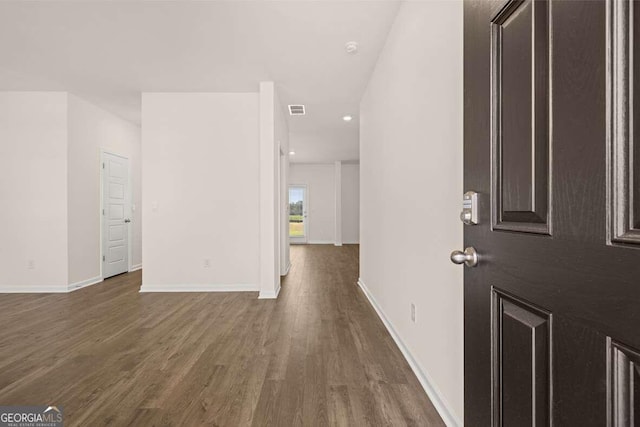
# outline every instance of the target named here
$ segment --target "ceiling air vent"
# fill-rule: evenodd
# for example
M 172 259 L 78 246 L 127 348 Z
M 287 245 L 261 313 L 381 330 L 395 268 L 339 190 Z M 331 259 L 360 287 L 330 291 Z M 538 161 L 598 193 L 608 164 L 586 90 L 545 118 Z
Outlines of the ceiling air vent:
M 294 116 L 301 115 L 305 115 L 305 106 L 303 105 L 288 105 L 290 115 Z

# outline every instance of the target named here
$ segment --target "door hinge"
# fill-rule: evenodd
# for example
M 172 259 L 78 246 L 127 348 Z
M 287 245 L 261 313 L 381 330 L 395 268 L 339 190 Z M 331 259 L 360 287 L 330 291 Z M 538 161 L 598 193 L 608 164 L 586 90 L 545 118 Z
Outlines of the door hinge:
M 102 258 L 103 263 L 106 259 L 104 255 L 103 254 Z
M 102 215 L 105 215 L 105 209 L 102 209 Z
M 102 166 L 103 170 L 105 168 L 105 164 L 103 161 Z

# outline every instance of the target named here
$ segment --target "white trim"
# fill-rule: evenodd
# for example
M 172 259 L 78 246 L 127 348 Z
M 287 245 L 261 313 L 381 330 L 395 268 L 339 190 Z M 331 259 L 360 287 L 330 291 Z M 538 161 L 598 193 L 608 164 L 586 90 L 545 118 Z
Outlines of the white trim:
M 0 286 L 0 294 L 5 293 L 65 293 L 69 293 L 67 285 L 52 285 L 50 286 Z
M 431 378 L 415 359 L 408 348 L 397 333 L 377 302 L 364 283 L 359 277 L 358 284 L 383 323 L 403 355 L 436 409 L 442 418 L 445 424 L 450 427 L 457 427 L 463 425 L 452 410 Z
M 281 141 L 279 139 L 277 143 L 279 155 L 277 157 L 277 176 L 278 188 L 276 194 L 278 210 L 277 223 L 277 229 L 278 257 L 278 272 L 280 277 L 282 274 L 286 256 L 285 250 L 285 246 L 288 245 L 288 238 L 284 236 L 288 229 L 288 224 L 285 223 L 285 218 L 288 211 L 285 207 L 284 200 L 289 198 L 285 198 L 284 189 L 283 190 L 285 177 L 284 167 L 285 161 L 284 152 Z M 275 119 L 275 112 L 274 114 L 274 121 Z M 275 108 L 277 109 L 277 104 Z
M 283 274 L 280 275 L 282 276 L 287 276 L 290 271 L 292 265 L 290 261 L 288 261 L 286 268 Z
M 0 294 L 3 293 L 68 293 L 99 283 L 103 282 L 103 278 L 100 275 L 95 277 L 91 278 L 66 285 L 40 286 L 6 286 L 0 287 Z
M 342 246 L 342 175 L 342 165 L 341 161 L 336 161 L 334 165 L 334 242 L 335 246 Z
M 316 161 L 318 162 L 310 161 L 292 161 L 291 164 L 298 165 L 334 165 L 336 161 Z M 360 160 L 341 160 L 342 164 L 345 165 L 358 165 L 360 164 Z
M 258 297 L 258 299 L 277 299 L 278 296 L 282 286 L 278 286 L 277 290 L 274 292 L 269 292 L 261 291 Z
M 91 278 L 81 281 L 76 282 L 68 285 L 67 290 L 68 288 L 68 292 L 72 292 L 82 288 L 90 286 L 99 283 L 103 282 L 104 279 L 100 276 L 96 276 L 96 277 Z
M 255 284 L 143 284 L 140 289 L 139 293 L 156 292 L 255 292 L 260 291 L 259 285 Z
M 339 246 L 348 245 L 359 244 L 359 242 L 344 242 L 340 244 L 336 244 L 334 241 L 326 240 L 312 240 L 314 241 L 301 242 L 291 241 L 290 243 L 293 245 L 303 245 L 307 244 L 312 245 L 330 245 Z
M 275 292 L 280 282 L 279 236 L 280 209 L 278 198 L 281 186 L 276 181 L 278 176 L 277 165 L 279 157 L 275 139 L 275 85 L 273 81 L 261 81 L 259 88 L 259 186 L 260 190 L 259 207 L 259 280 L 261 292 Z
M 280 167 L 280 234 L 280 246 L 279 251 L 280 275 L 283 276 L 287 275 L 290 267 L 290 249 L 289 226 L 289 196 L 288 192 L 289 172 L 288 137 L 286 137 L 286 147 L 281 146 L 281 152 Z M 288 131 L 285 133 L 288 135 Z
M 139 264 L 131 265 L 130 269 L 129 267 L 129 272 L 132 272 L 143 269 L 142 268 L 142 264 L 141 263 Z

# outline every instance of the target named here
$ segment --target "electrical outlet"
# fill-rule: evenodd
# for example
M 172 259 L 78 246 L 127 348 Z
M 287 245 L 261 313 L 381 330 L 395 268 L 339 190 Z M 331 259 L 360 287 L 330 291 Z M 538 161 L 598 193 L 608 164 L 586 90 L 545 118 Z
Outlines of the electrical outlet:
M 412 322 L 416 323 L 416 308 L 415 304 L 412 303 L 411 306 L 411 318 Z
M 27 265 L 27 269 L 31 270 L 34 269 L 35 269 L 35 261 L 33 260 L 28 260 Z
M 203 263 L 203 267 L 206 268 L 211 268 L 211 260 L 209 258 L 205 258 Z

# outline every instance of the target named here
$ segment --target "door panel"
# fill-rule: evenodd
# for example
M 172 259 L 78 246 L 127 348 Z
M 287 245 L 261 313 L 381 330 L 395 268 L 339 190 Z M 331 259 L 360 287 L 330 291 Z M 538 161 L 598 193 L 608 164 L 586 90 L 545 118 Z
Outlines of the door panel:
M 130 203 L 128 191 L 128 159 L 108 153 L 103 153 L 103 170 L 102 176 L 103 182 L 103 214 L 102 253 L 103 277 L 105 278 L 128 271 L 128 255 L 129 249 L 128 245 L 129 221 Z
M 609 80 L 611 95 L 611 104 L 609 112 L 612 129 L 610 145 L 611 171 L 610 188 L 612 212 L 610 226 L 611 240 L 617 243 L 628 244 L 640 244 L 640 152 L 638 144 L 634 142 L 640 135 L 640 121 L 634 119 L 634 111 L 640 111 L 640 96 L 634 96 L 633 88 L 640 84 L 640 46 L 633 42 L 633 36 L 640 31 L 640 5 L 627 1 L 619 1 L 610 3 L 610 36 L 612 48 L 609 54 L 612 67 Z
M 635 63 L 620 56 L 635 58 L 631 48 L 640 45 L 640 33 L 633 18 L 640 7 L 628 2 L 582 1 L 469 1 L 464 3 L 464 63 L 465 108 L 464 151 L 465 190 L 479 193 L 479 225 L 465 225 L 465 247 L 474 246 L 479 255 L 479 266 L 465 270 L 465 424 L 472 426 L 570 425 L 632 425 L 629 414 L 640 415 L 636 406 L 637 350 L 640 346 L 640 247 L 638 243 L 637 150 L 633 150 L 633 80 Z M 617 39 L 628 37 L 626 46 Z
M 499 425 L 508 425 L 521 426 L 528 425 L 541 426 L 548 425 L 550 410 L 550 342 L 551 320 L 549 314 L 510 298 L 493 289 L 495 316 L 493 320 L 494 354 L 493 366 L 495 391 L 494 416 Z
M 493 164 L 494 210 L 494 228 L 505 230 L 548 233 L 548 185 L 550 181 L 548 174 L 548 37 L 548 12 L 547 1 L 510 1 L 491 21 L 491 39 L 492 125 Z
M 125 234 L 124 225 L 113 225 L 109 227 L 108 240 L 111 241 L 121 241 L 125 238 Z
M 640 353 L 610 340 L 609 341 L 609 362 L 611 371 L 610 376 L 610 402 L 612 414 L 613 426 L 622 426 L 629 425 L 634 426 L 640 424 Z

